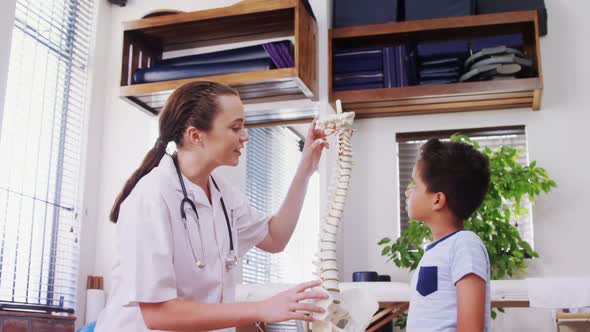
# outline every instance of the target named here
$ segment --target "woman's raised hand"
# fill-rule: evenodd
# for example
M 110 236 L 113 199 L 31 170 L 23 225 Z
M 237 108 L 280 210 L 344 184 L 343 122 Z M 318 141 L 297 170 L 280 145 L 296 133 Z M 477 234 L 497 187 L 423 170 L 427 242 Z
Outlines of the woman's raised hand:
M 329 148 L 329 144 L 326 139 L 326 135 L 324 131 L 316 128 L 317 118 L 311 123 L 307 134 L 304 147 L 302 153 L 301 167 L 307 176 L 310 176 L 317 170 L 321 155 L 324 148 Z

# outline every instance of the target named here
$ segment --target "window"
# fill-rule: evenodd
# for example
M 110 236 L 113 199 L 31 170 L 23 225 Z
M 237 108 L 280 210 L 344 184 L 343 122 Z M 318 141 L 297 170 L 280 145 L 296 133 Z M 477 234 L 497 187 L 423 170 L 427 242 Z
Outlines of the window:
M 272 214 L 278 210 L 289 188 L 299 162 L 304 141 L 293 129 L 286 127 L 266 127 L 248 130 L 251 137 L 247 145 L 246 191 L 251 205 L 263 213 Z M 250 250 L 242 260 L 242 283 L 266 283 L 270 282 L 293 283 L 311 279 L 313 270 L 312 258 L 317 246 L 315 239 L 319 225 L 319 176 L 317 172 L 310 180 L 306 197 L 298 225 L 286 249 L 281 253 L 272 255 L 257 248 Z
M 93 0 L 17 0 L 11 47 L 4 112 L 0 136 L 0 153 L 3 161 L 0 166 L 0 307 L 73 312 L 76 305 L 76 286 L 78 275 L 79 247 L 78 239 L 79 223 L 78 217 L 82 143 L 85 118 L 89 43 L 93 26 Z
M 488 147 L 492 149 L 502 146 L 510 146 L 515 148 L 521 153 L 518 162 L 523 165 L 528 165 L 528 156 L 525 131 L 524 127 L 520 126 L 514 127 L 492 128 L 446 131 L 408 133 L 398 134 L 396 137 L 398 152 L 399 170 L 398 168 L 399 179 L 400 235 L 406 229 L 409 221 L 405 207 L 405 191 L 409 184 L 414 164 L 418 156 L 420 147 L 428 138 L 435 137 L 444 140 L 448 140 L 451 135 L 458 132 L 464 133 L 479 143 L 481 147 Z M 527 241 L 534 248 L 532 217 L 532 211 L 530 202 L 524 202 L 524 206 L 528 208 L 529 214 L 523 217 L 519 220 L 512 220 L 512 224 L 517 227 L 523 240 Z

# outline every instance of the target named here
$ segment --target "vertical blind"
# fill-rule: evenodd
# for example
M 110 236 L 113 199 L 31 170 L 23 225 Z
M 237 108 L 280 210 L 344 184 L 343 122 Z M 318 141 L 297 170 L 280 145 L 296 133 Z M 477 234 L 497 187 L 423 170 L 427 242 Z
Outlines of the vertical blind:
M 89 47 L 93 26 L 94 0 L 17 0 L 10 56 L 7 86 L 0 140 L 0 153 L 3 161 L 0 166 L 0 306 L 4 307 L 72 312 L 76 304 L 76 285 L 78 276 L 79 254 L 78 232 L 79 189 L 82 143 L 86 105 Z
M 263 213 L 271 214 L 277 211 L 287 192 L 301 156 L 302 139 L 287 127 L 264 127 L 249 130 L 250 139 L 247 144 L 246 192 L 251 205 Z M 248 252 L 242 260 L 242 283 L 257 283 L 280 282 L 284 276 L 284 269 L 281 263 L 283 253 L 272 255 L 257 248 Z
M 524 127 L 519 126 L 517 127 L 507 127 L 501 128 L 461 130 L 454 131 L 414 133 L 398 134 L 397 138 L 398 158 L 399 189 L 400 225 L 400 235 L 407 228 L 409 220 L 406 209 L 405 198 L 405 192 L 411 180 L 413 166 L 419 155 L 419 150 L 429 137 L 436 137 L 442 140 L 448 141 L 450 136 L 454 133 L 461 132 L 466 134 L 479 143 L 482 148 L 488 147 L 493 150 L 503 146 L 509 146 L 518 150 L 521 154 L 517 160 L 521 165 L 528 165 L 528 157 L 526 137 Z M 529 211 L 528 215 L 523 216 L 520 220 L 512 220 L 511 223 L 517 227 L 522 238 L 532 246 L 534 246 L 531 202 L 526 201 L 522 203 Z

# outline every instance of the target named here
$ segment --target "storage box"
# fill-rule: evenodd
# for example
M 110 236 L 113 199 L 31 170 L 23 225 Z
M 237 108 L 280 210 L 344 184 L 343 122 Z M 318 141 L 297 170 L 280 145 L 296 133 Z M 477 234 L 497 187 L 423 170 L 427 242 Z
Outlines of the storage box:
M 390 22 L 396 22 L 398 19 L 398 0 L 333 0 L 333 27 L 342 27 L 360 25 L 380 24 Z
M 539 18 L 539 34 L 542 36 L 546 35 L 548 31 L 547 24 L 547 11 L 544 0 L 477 0 L 477 14 L 486 14 L 511 11 L 530 10 L 537 10 Z M 411 2 L 415 0 L 407 0 Z
M 404 4 L 405 8 L 405 19 L 406 21 L 448 17 L 472 15 L 476 14 L 476 4 L 475 0 L 406 0 Z

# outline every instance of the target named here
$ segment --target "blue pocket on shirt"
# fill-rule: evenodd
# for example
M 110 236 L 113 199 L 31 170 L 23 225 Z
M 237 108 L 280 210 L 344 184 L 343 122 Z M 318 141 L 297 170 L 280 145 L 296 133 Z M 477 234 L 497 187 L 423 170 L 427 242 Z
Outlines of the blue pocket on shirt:
M 420 267 L 416 289 L 422 296 L 427 296 L 437 291 L 438 287 L 438 276 L 437 278 L 438 266 L 423 266 Z

